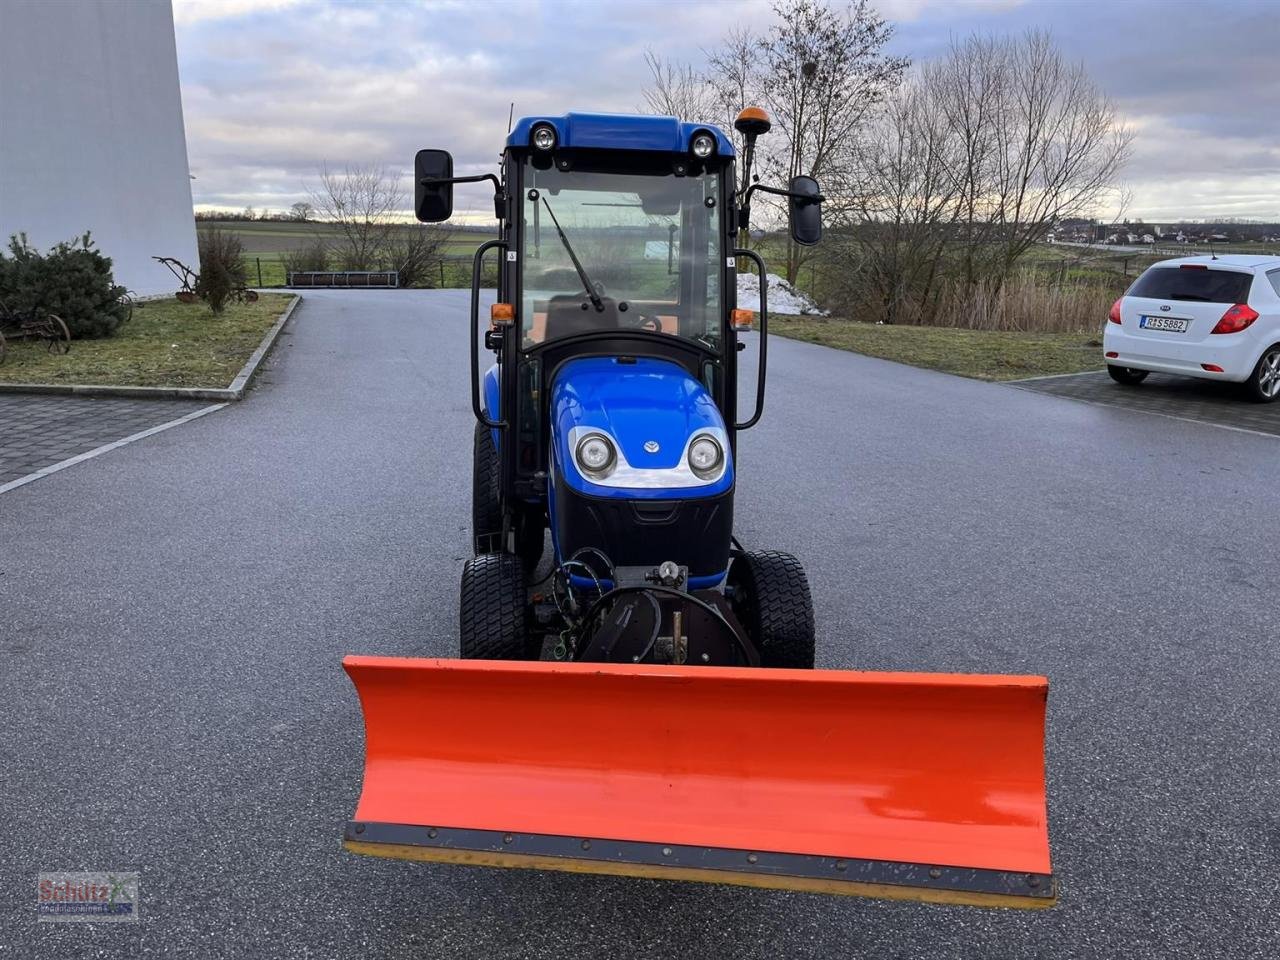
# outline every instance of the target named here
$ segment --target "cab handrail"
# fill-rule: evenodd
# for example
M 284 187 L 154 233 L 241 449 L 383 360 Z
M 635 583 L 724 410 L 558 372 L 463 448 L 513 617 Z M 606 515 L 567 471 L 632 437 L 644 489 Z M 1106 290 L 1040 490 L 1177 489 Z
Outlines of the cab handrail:
M 508 248 L 507 241 L 500 239 L 493 239 L 482 244 L 476 249 L 473 259 L 470 318 L 470 369 L 472 409 L 477 420 L 486 427 L 493 429 L 504 429 L 508 426 L 507 421 L 490 419 L 482 409 L 480 401 L 480 377 L 478 369 L 479 351 L 479 306 L 482 263 L 485 253 L 492 249 L 499 248 L 504 250 Z

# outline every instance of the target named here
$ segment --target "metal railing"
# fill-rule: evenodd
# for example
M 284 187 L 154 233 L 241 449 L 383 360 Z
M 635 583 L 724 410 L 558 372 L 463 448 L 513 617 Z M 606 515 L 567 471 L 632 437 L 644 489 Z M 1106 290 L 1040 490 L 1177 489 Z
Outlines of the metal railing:
M 399 284 L 398 270 L 385 271 L 312 271 L 290 272 L 287 277 L 287 286 L 293 288 L 301 287 L 308 288 L 322 287 L 331 288 L 396 288 Z

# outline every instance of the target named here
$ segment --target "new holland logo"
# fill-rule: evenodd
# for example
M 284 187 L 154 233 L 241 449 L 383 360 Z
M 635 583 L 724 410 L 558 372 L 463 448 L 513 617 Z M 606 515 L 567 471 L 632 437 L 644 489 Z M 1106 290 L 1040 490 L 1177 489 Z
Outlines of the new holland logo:
M 657 441 L 649 440 L 644 443 L 643 447 L 646 452 L 653 455 L 659 451 L 660 447 Z

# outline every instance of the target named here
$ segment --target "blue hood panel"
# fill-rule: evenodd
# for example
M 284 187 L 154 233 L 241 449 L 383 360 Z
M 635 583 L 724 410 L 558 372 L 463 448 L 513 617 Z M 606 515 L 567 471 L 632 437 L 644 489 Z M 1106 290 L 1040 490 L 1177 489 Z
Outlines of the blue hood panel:
M 722 494 L 734 485 L 732 454 L 726 449 L 727 466 L 722 477 L 711 483 L 694 487 L 616 487 L 597 484 L 580 474 L 568 445 L 569 432 L 576 427 L 600 429 L 614 440 L 628 465 L 649 470 L 667 470 L 679 466 L 692 433 L 702 429 L 723 432 L 725 424 L 718 408 L 701 383 L 675 362 L 649 358 L 636 358 L 634 362 L 622 363 L 616 358 L 585 358 L 567 362 L 558 372 L 551 389 L 550 407 L 554 474 L 580 493 L 600 497 L 640 499 L 684 499 Z M 644 449 L 647 442 L 657 442 L 658 450 L 652 454 Z

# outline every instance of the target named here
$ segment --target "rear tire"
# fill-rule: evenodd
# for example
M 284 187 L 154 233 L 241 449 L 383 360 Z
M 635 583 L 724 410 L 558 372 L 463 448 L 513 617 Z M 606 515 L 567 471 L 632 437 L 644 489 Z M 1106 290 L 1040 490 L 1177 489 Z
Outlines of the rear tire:
M 1275 344 L 1268 348 L 1263 354 L 1253 372 L 1244 385 L 1247 396 L 1253 401 L 1259 403 L 1270 403 L 1280 399 L 1280 344 Z
M 762 667 L 813 669 L 815 661 L 815 623 L 810 591 L 803 568 L 793 555 L 775 551 L 761 551 L 735 555 L 728 574 L 728 585 L 733 588 L 733 609 L 760 653 Z
M 508 548 L 503 536 L 504 519 L 500 490 L 500 460 L 489 428 L 477 422 L 473 446 L 473 483 L 472 508 L 473 551 L 476 556 L 501 552 Z M 545 522 L 541 508 L 520 504 L 517 508 L 510 529 L 514 532 L 515 550 L 529 573 L 535 569 L 544 551 Z
M 1118 383 L 1131 386 L 1139 384 L 1147 378 L 1149 371 L 1108 364 L 1107 371 L 1111 378 Z
M 500 496 L 500 464 L 490 428 L 477 422 L 473 445 L 473 479 L 472 512 L 473 551 L 477 555 L 499 552 L 503 549 L 502 539 L 503 517 Z
M 517 660 L 529 658 L 530 634 L 527 617 L 527 591 L 523 568 L 519 559 L 511 554 L 492 553 L 475 557 L 464 564 L 461 582 L 460 615 L 460 656 L 464 659 Z

